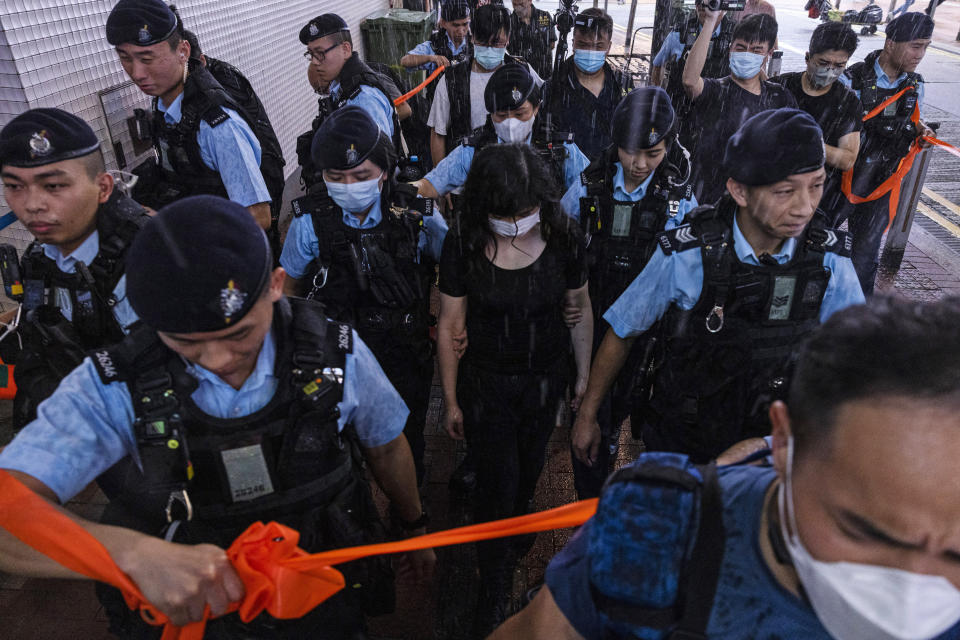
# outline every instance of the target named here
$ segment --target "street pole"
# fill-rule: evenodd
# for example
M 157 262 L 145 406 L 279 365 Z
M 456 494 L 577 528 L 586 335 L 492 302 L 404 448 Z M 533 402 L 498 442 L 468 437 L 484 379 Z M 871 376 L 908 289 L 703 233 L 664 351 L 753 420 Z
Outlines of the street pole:
M 931 9 L 929 13 L 929 17 L 933 20 L 935 13 L 938 6 L 938 2 L 935 0 L 933 0 Z
M 634 23 L 638 0 L 632 0 L 627 29 L 625 43 L 624 47 L 625 51 L 629 52 L 631 44 Z
M 897 0 L 891 0 L 889 8 L 887 14 L 886 22 L 890 23 L 891 17 L 891 16 L 896 7 Z
M 891 286 L 901 265 L 930 162 L 930 149 L 924 149 L 917 157 L 912 168 L 902 181 L 903 188 L 895 217 L 886 235 L 886 240 L 880 258 L 880 279 Z
M 604 12 L 607 12 L 608 10 L 608 0 L 604 0 Z

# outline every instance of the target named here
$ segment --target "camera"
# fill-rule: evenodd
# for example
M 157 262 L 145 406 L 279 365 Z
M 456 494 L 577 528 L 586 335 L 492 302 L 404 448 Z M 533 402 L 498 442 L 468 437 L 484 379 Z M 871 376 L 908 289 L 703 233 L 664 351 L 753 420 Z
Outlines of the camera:
M 702 4 L 707 9 L 713 11 L 742 11 L 745 7 L 746 0 L 703 0 Z

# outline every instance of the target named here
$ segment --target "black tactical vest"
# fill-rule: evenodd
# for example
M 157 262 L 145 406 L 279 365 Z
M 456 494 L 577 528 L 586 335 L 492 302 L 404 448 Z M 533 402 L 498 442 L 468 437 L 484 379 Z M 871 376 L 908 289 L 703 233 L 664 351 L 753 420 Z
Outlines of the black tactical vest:
M 767 410 L 772 401 L 785 396 L 797 347 L 819 323 L 820 308 L 831 274 L 824 267 L 825 251 L 849 256 L 850 236 L 825 227 L 823 214 L 819 212 L 798 240 L 795 256 L 786 264 L 753 266 L 739 261 L 733 246 L 733 219 L 737 205 L 727 196 L 715 207 L 701 207 L 690 214 L 691 223 L 657 235 L 659 244 L 667 255 L 680 251 L 699 249 L 703 262 L 703 288 L 699 300 L 690 311 L 673 304 L 660 322 L 651 393 L 641 414 L 644 441 L 651 450 L 679 451 L 705 463 L 744 438 L 770 434 Z
M 300 532 L 299 547 L 311 552 L 382 541 L 385 534 L 362 469 L 362 459 L 352 425 L 338 433 L 339 403 L 342 399 L 346 357 L 353 349 L 351 326 L 329 320 L 318 303 L 292 298 L 276 303 L 272 335 L 277 342 L 275 374 L 279 382 L 273 400 L 251 415 L 235 419 L 215 418 L 201 411 L 190 397 L 198 383 L 186 370 L 184 360 L 161 343 L 155 332 L 139 324 L 122 343 L 90 354 L 103 383 L 124 382 L 129 390 L 136 418 L 133 425 L 142 471 L 129 455 L 97 479 L 110 501 L 101 521 L 188 543 L 208 542 L 226 547 L 253 522 L 277 521 Z M 340 567 L 351 587 L 346 595 L 372 616 L 393 609 L 392 575 L 384 559 L 355 561 Z
M 306 196 L 293 201 L 294 216 L 310 215 L 318 242 L 318 253 L 310 282 L 312 288 L 307 297 L 321 301 L 330 317 L 353 325 L 375 354 L 379 354 L 392 343 L 428 343 L 428 295 L 430 279 L 433 273 L 432 265 L 421 264 L 418 247 L 422 218 L 419 213 L 381 201 L 383 219 L 375 227 L 356 229 L 344 223 L 342 210 L 331 198 L 324 196 Z
M 550 168 L 557 183 L 561 189 L 566 189 L 566 162 L 570 155 L 564 144 L 569 143 L 574 143 L 574 133 L 550 131 L 543 120 L 538 116 L 533 127 L 530 146 L 534 151 Z M 462 141 L 463 146 L 473 147 L 476 154 L 488 146 L 500 143 L 489 116 L 484 126 L 476 128 L 471 135 Z
M 472 62 L 474 47 L 471 34 L 466 34 L 466 46 L 462 48 L 459 54 L 454 54 L 448 42 L 448 36 L 445 30 L 439 29 L 431 34 L 429 41 L 431 47 L 434 55 L 439 55 L 445 57 L 453 63 L 459 66 L 469 66 Z M 439 78 L 428 85 L 426 89 L 428 104 L 432 104 L 436 89 L 439 82 Z M 440 77 L 448 75 L 446 71 Z
M 683 47 L 681 55 L 673 62 L 668 62 L 672 67 L 669 73 L 666 89 L 672 100 L 679 118 L 689 110 L 690 103 L 682 83 L 682 76 L 689 53 L 701 29 L 695 12 L 675 30 Z M 719 35 L 712 37 L 701 77 L 708 78 L 719 78 L 729 75 L 729 51 L 736 23 L 726 15 L 721 20 Z
M 691 198 L 691 188 L 687 185 L 674 186 L 667 180 L 678 172 L 664 162 L 659 166 L 642 199 L 636 202 L 615 200 L 613 182 L 616 171 L 617 149 L 614 144 L 582 173 L 581 180 L 586 190 L 586 196 L 580 200 L 580 224 L 589 241 L 588 248 L 591 299 L 597 318 L 607 310 L 642 270 L 656 249 L 656 234 L 662 231 L 668 220 L 678 214 L 681 200 Z
M 56 261 L 46 256 L 39 242 L 31 243 L 21 261 L 24 286 L 20 332 L 23 348 L 17 358 L 16 378 L 18 386 L 14 419 L 17 427 L 23 426 L 35 417 L 36 406 L 53 392 L 62 379 L 82 361 L 86 351 L 121 340 L 125 336 L 112 311 L 117 302 L 114 290 L 124 273 L 126 252 L 137 232 L 149 219 L 145 209 L 115 189 L 108 201 L 99 207 L 97 214 L 99 251 L 89 267 L 78 263 L 78 272 L 66 273 L 57 268 Z M 68 321 L 61 312 L 57 302 L 57 289 L 66 291 L 71 298 L 72 320 Z
M 323 182 L 314 165 L 311 155 L 311 147 L 314 136 L 326 118 L 334 111 L 346 105 L 349 100 L 360 94 L 363 85 L 372 87 L 380 91 L 391 101 L 400 96 L 399 90 L 391 79 L 368 66 L 355 51 L 344 65 L 339 76 L 340 86 L 336 99 L 329 95 L 325 95 L 318 100 L 318 115 L 314 118 L 310 130 L 298 136 L 296 146 L 298 160 L 302 168 L 301 178 L 308 193 L 315 186 L 322 187 Z M 401 128 L 395 108 L 393 114 L 393 143 L 399 155 L 403 147 L 400 142 Z
M 471 113 L 470 79 L 472 71 L 472 61 L 466 61 L 453 67 L 445 73 L 448 97 L 450 104 L 450 118 L 445 138 L 447 155 L 469 136 L 473 133 Z M 529 71 L 531 66 L 521 58 L 506 54 L 503 64 L 523 64 Z
M 185 83 L 181 107 L 181 120 L 176 123 L 167 123 L 155 98 L 153 113 L 153 137 L 158 160 L 154 174 L 141 174 L 133 195 L 137 201 L 156 209 L 177 200 L 194 195 L 214 195 L 227 198 L 228 194 L 219 172 L 211 169 L 203 162 L 197 137 L 202 120 L 214 129 L 230 119 L 224 108 L 233 109 L 241 116 L 258 138 L 262 149 L 260 170 L 268 188 L 278 189 L 277 180 L 282 180 L 282 158 L 270 153 L 271 141 L 263 136 L 269 121 L 264 125 L 253 118 L 215 78 L 212 73 L 197 61 L 191 61 L 189 74 Z
M 900 90 L 907 88 L 906 93 L 876 116 L 864 122 L 861 137 L 861 145 L 854 171 L 853 192 L 865 196 L 896 170 L 897 165 L 919 133 L 910 118 L 918 104 L 920 83 L 924 81 L 920 74 L 909 72 L 904 79 L 895 89 L 878 88 L 875 64 L 880 52 L 875 50 L 862 61 L 848 67 L 847 74 L 851 79 L 851 89 L 859 91 L 864 116 Z

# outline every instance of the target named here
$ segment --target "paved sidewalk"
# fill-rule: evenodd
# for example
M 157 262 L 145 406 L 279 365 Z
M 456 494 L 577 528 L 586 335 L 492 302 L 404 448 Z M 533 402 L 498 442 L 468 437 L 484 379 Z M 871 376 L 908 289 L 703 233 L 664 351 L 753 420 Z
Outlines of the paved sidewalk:
M 371 621 L 371 631 L 378 640 L 466 640 L 476 597 L 476 558 L 472 544 L 438 550 L 438 571 L 432 586 L 399 584 L 397 613 Z M 29 579 L 0 575 L 0 639 L 33 640 L 105 640 L 111 637 L 106 631 L 106 620 L 95 598 L 92 584 L 78 581 Z M 936 239 L 923 230 L 915 228 L 898 273 L 881 275 L 879 291 L 892 291 L 916 299 L 929 300 L 960 293 L 960 270 L 951 252 L 944 252 Z M 443 433 L 440 423 L 442 403 L 439 387 L 435 386 L 426 428 L 428 476 L 425 483 L 425 500 L 433 518 L 431 529 L 447 528 L 471 523 L 468 504 L 449 493 L 446 482 L 463 449 Z M 566 426 L 557 429 L 549 443 L 548 460 L 538 487 L 535 506 L 542 510 L 575 500 L 568 445 L 569 431 Z M 514 604 L 518 607 L 525 592 L 540 582 L 547 562 L 569 540 L 570 530 L 541 533 L 536 544 L 515 573 Z M 98 518 L 106 499 L 93 485 L 68 504 L 71 509 L 90 519 Z M 641 447 L 629 438 L 629 429 L 625 427 L 621 440 L 620 465 L 636 457 Z M 10 406 L 8 402 L 0 404 L 0 423 L 8 423 Z

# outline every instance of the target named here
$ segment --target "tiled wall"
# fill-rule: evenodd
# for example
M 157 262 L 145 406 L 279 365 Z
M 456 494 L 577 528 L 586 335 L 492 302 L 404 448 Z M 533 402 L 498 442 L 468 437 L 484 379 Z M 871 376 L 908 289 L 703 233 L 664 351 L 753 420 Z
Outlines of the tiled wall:
M 113 115 L 108 133 L 105 113 L 120 114 L 136 106 L 149 107 L 149 100 L 133 86 L 123 86 L 128 80 L 104 35 L 104 24 L 115 0 L 0 0 L 0 128 L 29 107 L 59 107 L 77 114 L 89 122 L 99 135 L 109 167 L 116 168 L 116 157 L 109 143 L 111 134 L 122 143 L 129 163 L 134 157 L 123 118 Z M 350 25 L 356 46 L 362 51 L 362 40 L 359 24 L 363 17 L 388 6 L 388 0 L 180 0 L 176 4 L 186 27 L 197 33 L 205 54 L 233 63 L 247 75 L 264 103 L 285 152 L 288 172 L 296 169 L 295 137 L 308 127 L 316 109 L 316 101 L 306 81 L 306 61 L 300 56 L 304 48 L 296 36 L 308 19 L 325 12 L 339 13 Z M 12 240 L 21 247 L 30 235 L 17 224 L 0 232 L 0 242 Z M 0 197 L 0 214 L 7 209 Z

